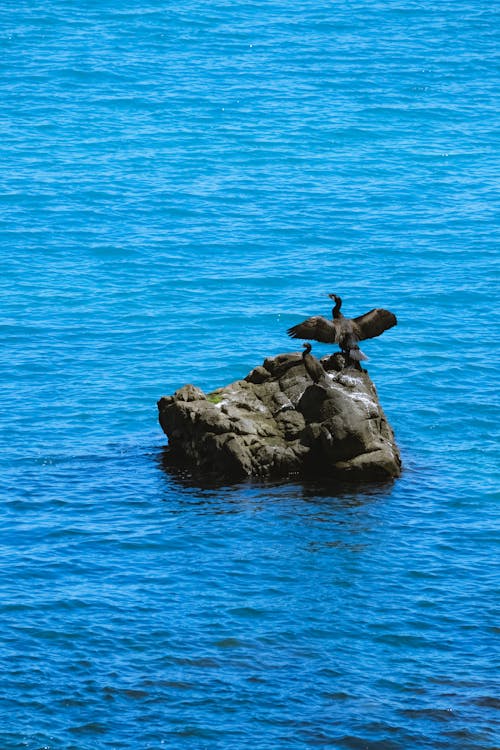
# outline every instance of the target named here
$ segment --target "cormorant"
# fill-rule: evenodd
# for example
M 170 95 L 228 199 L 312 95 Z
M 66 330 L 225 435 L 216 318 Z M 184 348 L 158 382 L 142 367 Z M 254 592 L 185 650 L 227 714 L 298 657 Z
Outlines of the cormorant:
M 397 324 L 396 316 L 389 311 L 381 308 L 376 308 L 362 315 L 352 319 L 344 317 L 340 311 L 342 303 L 341 298 L 334 294 L 327 295 L 336 302 L 332 312 L 332 321 L 320 316 L 313 316 L 287 330 L 288 335 L 293 338 L 311 339 L 325 343 L 338 343 L 346 359 L 346 364 L 353 360 L 360 369 L 359 361 L 368 359 L 359 348 L 359 341 L 378 336 L 386 330 Z
M 314 383 L 318 383 L 325 375 L 325 371 L 319 360 L 311 354 L 311 344 L 307 342 L 303 344 L 304 352 L 303 350 L 302 355 L 304 366 L 309 376 Z

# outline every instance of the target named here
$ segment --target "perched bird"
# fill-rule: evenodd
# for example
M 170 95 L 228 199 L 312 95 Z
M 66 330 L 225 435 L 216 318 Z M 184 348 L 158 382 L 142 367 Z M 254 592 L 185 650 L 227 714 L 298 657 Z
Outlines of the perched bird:
M 353 361 L 360 367 L 359 362 L 368 358 L 359 348 L 359 341 L 378 336 L 386 330 L 397 324 L 396 316 L 389 311 L 381 308 L 376 308 L 356 318 L 347 318 L 340 312 L 342 301 L 338 295 L 328 294 L 330 298 L 336 302 L 332 312 L 332 321 L 320 316 L 313 316 L 288 329 L 287 334 L 293 338 L 312 339 L 324 343 L 337 343 L 346 358 L 346 363 Z
M 325 371 L 321 363 L 315 356 L 311 354 L 311 344 L 307 342 L 303 344 L 304 352 L 303 350 L 302 355 L 304 366 L 309 376 L 315 384 L 322 380 L 325 375 Z

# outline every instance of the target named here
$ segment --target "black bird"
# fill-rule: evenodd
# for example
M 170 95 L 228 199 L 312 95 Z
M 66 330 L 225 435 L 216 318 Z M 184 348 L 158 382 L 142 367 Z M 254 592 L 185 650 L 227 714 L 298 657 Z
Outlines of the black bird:
M 340 312 L 342 301 L 340 297 L 334 294 L 327 295 L 336 302 L 332 312 L 332 321 L 320 316 L 313 316 L 287 330 L 288 335 L 293 338 L 312 339 L 324 343 L 338 343 L 346 359 L 346 364 L 350 361 L 359 362 L 367 358 L 359 348 L 359 341 L 377 336 L 397 324 L 396 316 L 389 311 L 381 308 L 376 308 L 356 318 L 347 318 Z
M 304 350 L 302 355 L 304 366 L 309 376 L 314 383 L 318 383 L 325 375 L 325 371 L 320 361 L 315 356 L 311 354 L 311 344 L 307 342 L 303 344 Z

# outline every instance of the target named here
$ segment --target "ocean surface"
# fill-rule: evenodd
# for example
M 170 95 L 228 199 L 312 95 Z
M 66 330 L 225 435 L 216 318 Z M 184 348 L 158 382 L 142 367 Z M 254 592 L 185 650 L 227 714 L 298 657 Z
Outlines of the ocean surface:
M 196 750 L 491 750 L 500 747 L 498 510 L 499 366 L 499 7 L 488 0 L 309 0 L 145 2 L 57 0 L 7 0 L 0 9 L 1 452 L 0 457 L 0 746 L 1 750 L 191 749 Z M 157 422 L 156 401 L 189 381 L 208 391 L 244 376 L 267 356 L 301 349 L 285 330 L 309 315 L 330 313 L 329 291 L 342 295 L 347 316 L 384 306 L 397 314 L 399 326 L 364 344 L 368 368 L 403 455 L 404 473 L 392 484 L 336 489 L 318 481 L 199 486 L 186 472 L 166 469 L 166 440 Z

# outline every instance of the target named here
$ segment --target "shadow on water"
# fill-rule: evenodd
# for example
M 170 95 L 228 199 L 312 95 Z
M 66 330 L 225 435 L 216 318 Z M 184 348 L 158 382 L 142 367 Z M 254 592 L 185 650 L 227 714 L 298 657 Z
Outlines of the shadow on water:
M 166 446 L 159 449 L 155 456 L 155 460 L 159 468 L 178 491 L 183 492 L 232 493 L 240 491 L 247 493 L 266 493 L 271 499 L 290 494 L 307 502 L 321 502 L 331 500 L 340 500 L 347 505 L 360 505 L 368 501 L 390 496 L 395 480 L 376 481 L 340 480 L 329 477 L 297 476 L 274 480 L 242 479 L 229 480 L 195 472 L 185 461 L 179 460 Z

